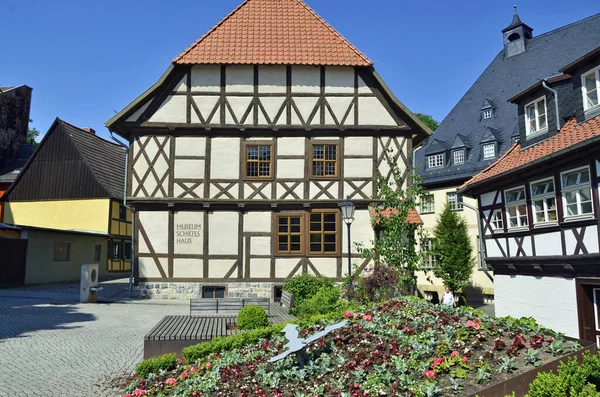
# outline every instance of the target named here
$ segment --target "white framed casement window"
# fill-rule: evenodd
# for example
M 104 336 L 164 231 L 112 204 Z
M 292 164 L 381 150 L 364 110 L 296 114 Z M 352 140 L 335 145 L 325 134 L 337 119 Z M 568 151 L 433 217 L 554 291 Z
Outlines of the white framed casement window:
M 547 117 L 546 102 L 545 97 L 541 97 L 525 105 L 525 113 L 526 131 L 526 135 L 532 135 L 545 132 L 548 128 L 547 123 Z
M 428 238 L 423 241 L 422 248 L 422 252 L 425 258 L 425 268 L 428 269 L 432 269 L 436 264 L 436 258 L 433 252 L 433 247 L 435 239 L 429 238 Z
M 451 210 L 456 211 L 462 211 L 463 207 L 461 197 L 456 193 L 447 193 L 447 201 L 450 206 Z
M 591 215 L 593 211 L 591 184 L 589 166 L 577 169 L 568 171 L 561 173 L 562 199 L 565 218 Z
M 507 190 L 505 192 L 505 198 L 507 217 L 508 228 L 519 228 L 528 226 L 527 209 L 525 191 L 525 187 L 518 187 L 518 188 Z
M 582 75 L 582 88 L 584 108 L 585 111 L 592 109 L 600 108 L 600 66 L 594 69 L 593 69 Z
M 493 231 L 499 230 L 503 230 L 504 226 L 502 216 L 502 211 L 498 209 L 494 210 L 490 221 L 491 227 Z
M 434 168 L 443 167 L 444 163 L 444 155 L 445 154 L 441 153 L 439 154 L 431 155 L 427 157 L 427 160 L 428 168 Z
M 540 180 L 530 183 L 531 199 L 531 203 L 532 207 L 534 224 L 554 223 L 557 222 L 557 212 L 555 192 L 554 179 L 551 178 Z
M 486 159 L 490 159 L 495 157 L 495 143 L 489 143 L 483 145 L 483 158 Z
M 486 109 L 482 111 L 482 118 L 485 119 L 489 119 L 491 118 L 493 113 L 492 110 L 493 109 Z
M 463 149 L 459 149 L 461 150 L 456 150 L 453 152 L 453 156 L 454 164 L 464 164 L 465 160 L 465 150 Z
M 430 194 L 429 195 L 425 195 L 421 196 L 421 212 L 422 214 L 435 212 L 435 208 L 434 195 Z

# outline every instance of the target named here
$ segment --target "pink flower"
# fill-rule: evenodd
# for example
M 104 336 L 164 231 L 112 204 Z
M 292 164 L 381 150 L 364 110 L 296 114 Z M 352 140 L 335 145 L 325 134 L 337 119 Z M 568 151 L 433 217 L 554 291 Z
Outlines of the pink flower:
M 466 324 L 468 326 L 466 327 L 471 327 L 477 330 L 480 329 L 480 325 L 479 324 L 474 322 L 470 320 L 468 320 Z
M 352 312 L 348 311 L 343 314 L 343 318 L 351 318 L 353 316 Z
M 132 395 L 130 394 L 126 394 L 122 397 L 132 397 Z
M 190 370 L 190 372 L 195 372 L 198 370 L 194 367 L 191 367 Z
M 368 314 L 369 315 L 363 315 L 362 318 L 364 321 L 368 321 L 368 322 L 372 321 L 372 315 Z
M 147 391 L 142 389 L 136 389 L 132 392 L 133 396 L 140 396 L 147 395 Z
M 206 370 L 210 370 L 211 366 L 212 366 L 210 362 L 208 362 L 205 366 Z
M 464 363 L 465 361 L 465 364 L 468 360 L 467 356 L 463 356 L 462 359 Z
M 455 356 L 459 355 L 459 352 L 457 351 L 453 351 L 450 356 L 450 358 L 454 358 Z
M 189 376 L 187 372 L 186 373 L 185 371 L 181 373 L 181 377 L 185 379 L 186 378 Z
M 177 380 L 173 378 L 169 378 L 164 382 L 168 385 L 171 386 L 175 385 L 176 381 Z
M 440 357 L 438 358 L 433 362 L 432 366 L 434 367 L 439 365 L 444 361 L 444 357 Z
M 429 379 L 434 379 L 436 376 L 436 372 L 433 370 L 425 370 L 424 372 L 424 376 Z
M 356 319 L 361 315 L 358 313 L 354 313 L 353 318 Z

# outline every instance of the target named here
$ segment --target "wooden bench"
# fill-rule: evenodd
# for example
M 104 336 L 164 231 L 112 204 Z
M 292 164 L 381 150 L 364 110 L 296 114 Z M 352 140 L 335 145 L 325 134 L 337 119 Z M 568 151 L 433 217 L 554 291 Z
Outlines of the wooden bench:
M 190 315 L 195 316 L 202 316 L 209 315 L 214 316 L 215 314 L 222 315 L 237 315 L 242 308 L 246 306 L 255 305 L 263 307 L 268 314 L 270 314 L 270 300 L 267 298 L 251 298 L 235 299 L 228 298 L 224 299 L 190 299 Z
M 290 310 L 293 306 L 293 294 L 290 293 L 290 292 L 283 290 L 282 289 L 281 304 L 281 305 L 286 307 Z

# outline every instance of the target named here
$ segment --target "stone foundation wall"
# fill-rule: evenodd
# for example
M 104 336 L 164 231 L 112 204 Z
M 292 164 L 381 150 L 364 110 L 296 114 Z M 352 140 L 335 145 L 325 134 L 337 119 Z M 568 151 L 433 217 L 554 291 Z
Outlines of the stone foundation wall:
M 215 283 L 187 283 L 179 282 L 175 283 L 169 282 L 141 282 L 136 286 L 134 286 L 133 291 L 134 296 L 143 298 L 154 299 L 162 299 L 185 300 L 193 298 L 201 298 L 202 286 L 217 286 Z M 273 298 L 273 287 L 283 285 L 279 284 L 266 282 L 262 283 L 248 283 L 241 282 L 237 283 L 218 283 L 219 286 L 226 286 L 226 298 Z

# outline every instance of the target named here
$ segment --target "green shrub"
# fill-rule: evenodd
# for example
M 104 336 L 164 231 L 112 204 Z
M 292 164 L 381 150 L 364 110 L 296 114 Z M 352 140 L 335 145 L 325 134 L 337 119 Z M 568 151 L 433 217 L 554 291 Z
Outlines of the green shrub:
M 291 311 L 293 314 L 297 314 L 297 308 L 301 305 L 303 301 L 309 299 L 315 295 L 322 287 L 333 288 L 335 284 L 329 279 L 315 276 L 308 274 L 303 274 L 294 277 L 285 284 L 283 289 L 294 295 L 294 306 Z
M 263 307 L 255 305 L 250 305 L 242 308 L 237 317 L 237 325 L 239 329 L 245 330 L 249 330 L 253 329 L 266 327 L 269 325 L 268 316 Z
M 322 287 L 311 297 L 302 301 L 296 308 L 295 312 L 298 317 L 305 317 L 314 315 L 325 314 L 338 310 L 341 304 L 340 297 L 340 291 L 338 287 L 334 286 L 335 287 Z
M 146 359 L 139 363 L 136 367 L 136 373 L 145 378 L 150 373 L 156 374 L 161 370 L 165 370 L 167 371 L 175 369 L 177 365 L 177 354 L 172 353 Z
M 527 397 L 567 397 L 565 385 L 561 377 L 550 372 L 544 372 L 537 375 L 537 376 L 531 384 Z

